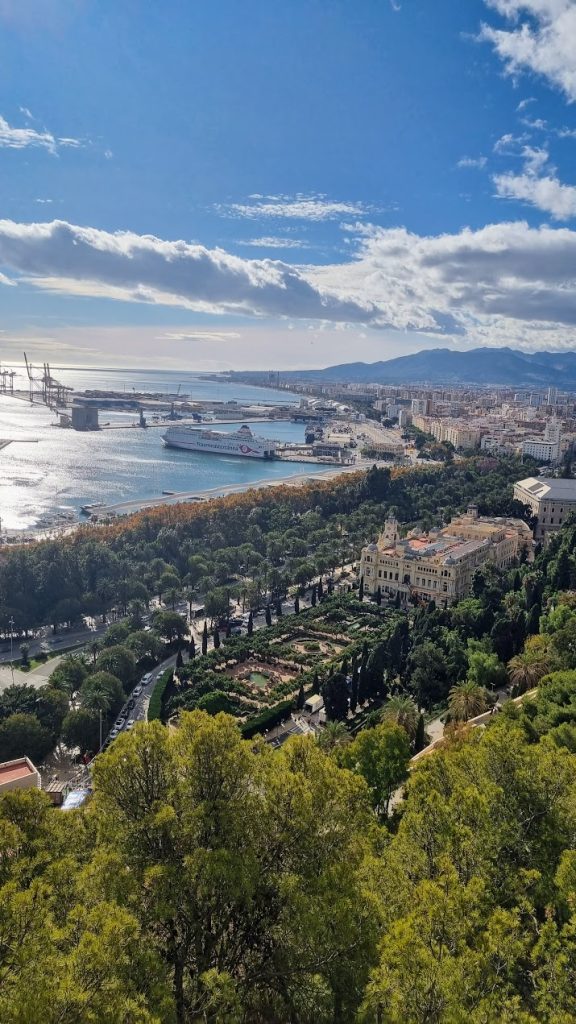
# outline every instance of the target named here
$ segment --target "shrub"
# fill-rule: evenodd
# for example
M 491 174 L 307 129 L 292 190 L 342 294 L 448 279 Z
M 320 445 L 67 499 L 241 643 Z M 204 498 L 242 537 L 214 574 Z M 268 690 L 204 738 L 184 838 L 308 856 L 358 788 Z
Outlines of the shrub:
M 154 687 L 149 704 L 147 717 L 148 721 L 157 720 L 162 720 L 163 714 L 163 701 L 165 692 L 168 685 L 171 680 L 173 674 L 172 669 L 167 669 L 157 680 Z
M 250 739 L 258 733 L 271 729 L 289 717 L 294 705 L 293 700 L 288 700 L 278 704 L 271 708 L 263 711 L 242 725 L 241 730 L 242 734 L 245 739 Z

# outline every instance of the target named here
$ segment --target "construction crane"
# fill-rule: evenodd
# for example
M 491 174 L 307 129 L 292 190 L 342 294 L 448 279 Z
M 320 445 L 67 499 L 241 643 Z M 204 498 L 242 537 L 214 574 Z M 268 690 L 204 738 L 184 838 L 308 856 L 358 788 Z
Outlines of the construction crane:
M 49 364 L 47 362 L 43 364 L 42 374 L 35 375 L 33 366 L 28 360 L 25 352 L 24 357 L 29 384 L 29 400 L 31 404 L 43 404 L 54 410 L 65 406 L 67 392 L 72 392 L 72 388 L 61 383 L 52 376 Z

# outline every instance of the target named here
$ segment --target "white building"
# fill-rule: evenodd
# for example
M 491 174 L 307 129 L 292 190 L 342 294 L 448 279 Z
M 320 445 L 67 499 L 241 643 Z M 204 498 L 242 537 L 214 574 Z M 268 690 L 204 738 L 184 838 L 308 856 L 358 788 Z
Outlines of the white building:
M 570 479 L 542 478 L 529 477 L 514 484 L 514 498 L 529 506 L 538 520 L 535 531 L 535 538 L 540 540 L 557 531 L 566 520 L 571 513 L 576 512 L 576 480 Z
M 556 419 L 551 419 L 546 425 L 543 438 L 528 438 L 522 442 L 522 454 L 532 457 L 539 461 L 546 462 L 555 462 L 559 460 L 561 452 L 561 427 Z

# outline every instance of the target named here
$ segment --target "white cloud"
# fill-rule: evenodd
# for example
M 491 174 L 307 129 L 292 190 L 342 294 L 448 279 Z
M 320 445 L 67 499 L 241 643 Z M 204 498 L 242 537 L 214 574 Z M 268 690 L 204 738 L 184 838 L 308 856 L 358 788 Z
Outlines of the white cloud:
M 548 162 L 549 154 L 547 149 L 535 147 L 525 146 L 522 152 L 522 156 L 524 160 L 525 170 L 529 173 L 536 175 L 540 173 Z
M 485 0 L 487 5 L 512 22 L 512 28 L 496 28 L 492 25 L 482 26 L 481 38 L 491 43 L 509 74 L 516 75 L 523 71 L 531 71 L 543 77 L 552 85 L 560 89 L 571 103 L 576 99 L 576 6 L 573 0 Z
M 29 120 L 34 120 L 34 118 L 29 108 L 20 105 L 19 110 L 23 115 L 23 116 Z
M 506 133 L 498 139 L 494 145 L 493 150 L 496 154 L 503 155 L 517 155 L 521 152 L 521 148 L 527 143 L 530 137 L 526 132 L 520 135 L 515 135 L 511 133 Z
M 526 202 L 551 215 L 555 220 L 565 220 L 576 216 L 576 187 L 561 183 L 556 176 L 537 177 L 533 174 L 527 173 L 516 175 L 509 173 L 495 176 L 494 181 L 498 195 L 502 198 L 514 199 Z
M 518 200 L 529 204 L 552 216 L 555 220 L 565 220 L 576 216 L 576 187 L 564 184 L 559 180 L 554 169 L 550 169 L 547 175 L 542 174 L 548 162 L 549 154 L 547 149 L 525 146 L 522 151 L 524 162 L 523 172 L 519 174 L 509 172 L 494 176 L 493 180 L 497 191 L 497 195 L 501 198 Z
M 517 112 L 521 112 L 525 110 L 531 103 L 536 102 L 535 97 L 529 97 L 524 99 L 519 102 L 516 108 Z
M 465 334 L 469 340 L 483 339 L 492 332 L 507 343 L 538 344 L 545 329 L 550 347 L 566 342 L 573 343 L 576 320 L 576 231 L 543 227 L 535 229 L 522 222 L 489 225 L 477 231 L 466 229 L 457 234 L 426 237 L 411 234 L 403 228 L 391 229 L 358 226 L 360 247 L 356 261 L 338 266 L 309 268 L 308 276 L 313 282 L 336 291 L 344 300 L 375 304 L 380 311 L 381 322 L 403 330 L 442 331 L 449 335 Z
M 465 156 L 459 160 L 457 166 L 460 168 L 474 168 L 481 169 L 485 167 L 488 159 L 484 156 L 475 157 L 469 157 Z
M 285 237 L 273 236 L 262 236 L 262 237 L 243 240 L 238 240 L 237 244 L 243 246 L 260 248 L 279 249 L 307 249 L 312 247 L 309 244 L 302 240 Z
M 19 128 L 11 126 L 6 119 L 0 116 L 0 147 L 16 149 L 22 149 L 30 147 L 44 148 L 54 155 L 60 147 L 72 147 L 77 148 L 83 145 L 82 141 L 71 138 L 59 138 L 47 131 L 38 131 L 29 127 Z
M 54 200 L 51 198 L 36 198 L 34 201 L 39 204 L 52 204 Z
M 331 200 L 324 195 L 308 195 L 299 194 L 293 197 L 280 195 L 263 196 L 256 194 L 249 196 L 251 203 L 236 203 L 225 205 L 219 205 L 215 208 L 223 215 L 252 219 L 270 218 L 321 221 L 336 219 L 345 216 L 362 217 L 371 211 L 364 203 Z
M 314 324 L 317 330 L 330 321 L 334 328 L 354 324 L 485 343 L 491 341 L 553 348 L 573 342 L 576 319 L 576 231 L 546 226 L 536 229 L 523 222 L 490 225 L 480 230 L 426 237 L 412 234 L 403 228 L 387 229 L 359 224 L 354 227 L 355 254 L 345 263 L 296 267 L 279 261 L 242 259 L 219 250 L 129 233 L 110 233 L 60 222 L 29 225 L 0 220 L 0 266 L 12 268 L 33 285 L 63 293 L 169 305 L 210 314 L 236 314 Z M 193 327 L 171 330 L 171 342 L 229 339 L 234 330 Z
M 241 333 L 233 331 L 218 331 L 206 330 L 204 331 L 168 332 L 158 336 L 158 340 L 175 341 L 198 341 L 214 341 L 218 342 L 236 340 L 242 337 Z
M 176 305 L 202 312 L 220 313 L 233 312 L 259 316 L 288 316 L 340 322 L 363 322 L 373 318 L 372 307 L 342 301 L 327 288 L 322 289 L 310 284 L 302 270 L 280 261 L 242 259 L 219 249 L 211 250 L 181 241 L 166 241 L 149 235 L 143 236 L 128 232 L 111 233 L 58 221 L 36 224 L 21 224 L 5 220 L 0 222 L 0 264 L 14 268 L 38 286 L 55 291 L 169 305 Z

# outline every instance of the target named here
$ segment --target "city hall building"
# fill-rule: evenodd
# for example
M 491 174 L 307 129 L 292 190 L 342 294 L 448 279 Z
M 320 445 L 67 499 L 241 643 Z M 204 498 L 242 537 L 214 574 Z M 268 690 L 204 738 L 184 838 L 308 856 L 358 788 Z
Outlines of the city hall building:
M 513 564 L 524 548 L 531 557 L 532 549 L 532 535 L 529 526 L 521 520 L 485 517 L 479 517 L 477 507 L 471 504 L 465 514 L 452 519 L 448 526 L 425 534 L 413 529 L 405 539 L 400 538 L 397 520 L 392 515 L 387 518 L 384 530 L 376 543 L 369 544 L 362 550 L 359 575 L 364 581 L 364 592 L 375 595 L 380 587 L 383 596 L 395 597 L 398 593 L 404 602 L 414 598 L 427 602 L 433 600 L 440 606 L 446 606 L 470 594 L 473 572 L 489 561 L 502 569 Z

